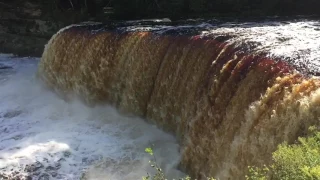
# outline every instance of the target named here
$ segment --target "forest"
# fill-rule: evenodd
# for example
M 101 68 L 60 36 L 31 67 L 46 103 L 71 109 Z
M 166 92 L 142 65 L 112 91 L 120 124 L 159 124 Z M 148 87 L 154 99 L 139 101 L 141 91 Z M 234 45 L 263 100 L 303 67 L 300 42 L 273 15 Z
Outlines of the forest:
M 61 10 L 70 10 L 86 12 L 91 16 L 96 17 L 103 17 L 107 16 L 114 19 L 127 19 L 150 18 L 154 18 L 169 17 L 175 19 L 199 17 L 235 16 L 249 17 L 254 16 L 263 16 L 276 15 L 280 16 L 301 15 L 316 15 L 320 13 L 319 9 L 320 1 L 316 0 L 55 0 L 56 6 Z

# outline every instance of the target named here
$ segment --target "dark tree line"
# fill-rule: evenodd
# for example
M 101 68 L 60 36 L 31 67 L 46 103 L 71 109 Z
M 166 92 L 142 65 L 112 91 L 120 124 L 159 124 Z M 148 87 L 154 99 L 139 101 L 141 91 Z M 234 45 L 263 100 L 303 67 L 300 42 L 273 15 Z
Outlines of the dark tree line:
M 100 16 L 107 13 L 104 11 L 112 9 L 112 13 L 107 15 L 117 19 L 149 18 L 160 17 L 183 18 L 195 16 L 197 17 L 202 16 L 222 16 L 226 15 L 233 16 L 253 16 L 276 15 L 303 15 L 320 14 L 320 0 L 56 0 L 61 9 L 72 9 L 76 10 L 85 9 L 90 16 Z

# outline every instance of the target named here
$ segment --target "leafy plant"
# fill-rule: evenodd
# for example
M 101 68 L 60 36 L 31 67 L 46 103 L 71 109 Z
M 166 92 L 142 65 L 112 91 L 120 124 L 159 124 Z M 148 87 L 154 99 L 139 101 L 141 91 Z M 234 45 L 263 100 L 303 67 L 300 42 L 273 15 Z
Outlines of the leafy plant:
M 156 170 L 156 173 L 152 176 L 148 174 L 147 176 L 142 178 L 144 180 L 166 180 L 165 175 L 163 171 L 159 166 L 157 163 L 156 158 L 153 152 L 153 149 L 150 147 L 149 147 L 145 149 L 145 152 L 149 154 L 149 155 L 153 157 L 153 158 L 154 159 L 149 161 L 150 166 Z
M 277 150 L 273 154 L 273 163 L 269 166 L 265 166 L 262 168 L 253 167 L 249 167 L 249 173 L 246 177 L 247 180 L 265 180 L 269 179 L 276 180 L 315 180 L 320 179 L 320 132 L 314 127 L 310 127 L 309 132 L 310 136 L 306 137 L 302 137 L 298 138 L 298 143 L 289 146 L 286 142 L 279 145 Z
M 143 177 L 142 176 L 142 180 L 167 180 L 167 179 L 164 172 L 163 171 L 159 166 L 156 161 L 156 158 L 151 147 L 147 147 L 146 149 L 145 147 L 145 152 L 149 154 L 149 155 L 153 157 L 153 158 L 154 159 L 149 161 L 151 167 L 155 169 L 156 171 L 157 172 L 153 175 L 151 176 L 148 172 L 147 176 Z M 178 180 L 191 180 L 191 177 L 189 176 L 184 177 L 186 178 L 181 178 Z M 216 180 L 213 178 L 207 178 L 207 180 Z

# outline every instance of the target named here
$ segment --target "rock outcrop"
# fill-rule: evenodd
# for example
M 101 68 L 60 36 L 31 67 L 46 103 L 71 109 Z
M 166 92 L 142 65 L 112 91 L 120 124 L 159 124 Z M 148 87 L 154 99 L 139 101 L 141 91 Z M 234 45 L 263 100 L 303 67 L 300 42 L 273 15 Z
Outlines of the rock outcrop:
M 29 0 L 25 1 L 21 0 L 14 0 L 7 2 L 0 2 L 0 53 L 7 53 L 19 55 L 24 56 L 40 56 L 43 52 L 44 46 L 55 32 L 61 28 L 73 22 L 73 16 L 68 16 L 68 18 L 63 19 L 62 17 L 68 15 L 63 12 L 54 12 L 52 9 L 56 8 L 53 1 L 50 1 L 44 4 L 39 1 L 35 0 Z M 53 15 L 55 13 L 58 15 Z

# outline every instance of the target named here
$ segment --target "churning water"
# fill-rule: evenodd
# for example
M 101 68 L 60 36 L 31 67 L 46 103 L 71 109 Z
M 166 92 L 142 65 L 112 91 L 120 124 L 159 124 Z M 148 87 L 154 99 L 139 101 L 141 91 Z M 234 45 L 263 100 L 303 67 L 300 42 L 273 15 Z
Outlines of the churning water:
M 171 177 L 182 177 L 182 173 L 176 169 L 180 157 L 178 144 L 173 137 L 159 130 L 154 126 L 146 123 L 141 119 L 134 117 L 128 117 L 121 115 L 113 108 L 105 106 L 90 108 L 78 101 L 66 102 L 42 86 L 35 76 L 39 59 L 33 58 L 17 58 L 7 55 L 0 55 L 0 92 L 0 177 L 14 177 L 34 179 L 79 179 L 83 177 L 90 179 L 141 179 L 142 176 L 146 176 L 148 172 L 152 172 L 148 162 L 152 157 L 145 153 L 144 149 L 154 144 L 156 160 Z

